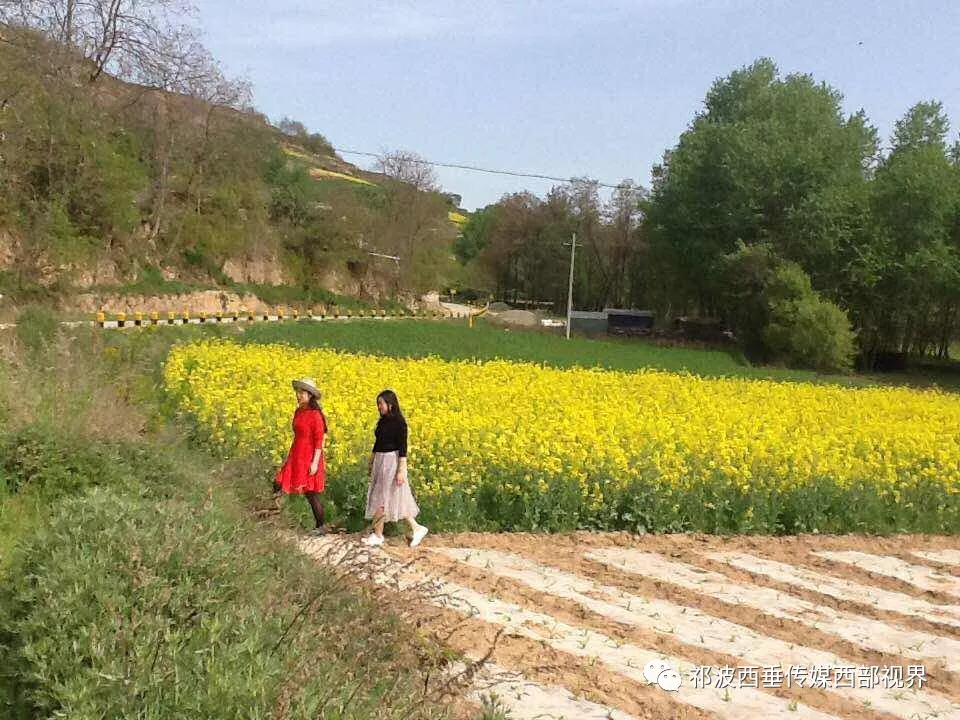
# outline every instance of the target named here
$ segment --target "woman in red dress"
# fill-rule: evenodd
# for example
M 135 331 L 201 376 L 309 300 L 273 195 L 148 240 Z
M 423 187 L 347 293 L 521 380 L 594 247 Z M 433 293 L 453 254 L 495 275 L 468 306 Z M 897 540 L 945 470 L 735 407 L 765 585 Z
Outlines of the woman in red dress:
M 298 404 L 292 423 L 294 439 L 285 462 L 276 475 L 276 484 L 284 493 L 305 495 L 313 513 L 316 525 L 315 534 L 324 535 L 324 506 L 320 497 L 325 487 L 325 469 L 324 445 L 327 429 L 326 418 L 319 403 L 320 393 L 313 380 L 304 378 L 293 382 Z

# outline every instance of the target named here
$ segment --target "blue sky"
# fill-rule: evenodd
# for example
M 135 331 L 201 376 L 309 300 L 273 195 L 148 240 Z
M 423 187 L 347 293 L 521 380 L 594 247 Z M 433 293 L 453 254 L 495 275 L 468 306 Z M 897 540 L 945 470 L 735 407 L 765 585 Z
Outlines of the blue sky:
M 940 99 L 956 129 L 960 124 L 960 7 L 958 0 L 804 0 L 598 0 L 594 2 L 474 0 L 470 3 L 430 0 L 404 2 L 263 0 L 202 0 L 198 3 L 206 44 L 230 75 L 244 75 L 253 82 L 255 106 L 275 121 L 287 115 L 324 134 L 336 147 L 372 151 L 407 149 L 432 160 L 569 177 L 586 175 L 610 184 L 629 178 L 648 187 L 651 169 L 688 125 L 714 80 L 762 56 L 772 57 L 783 73 L 805 72 L 843 92 L 846 113 L 863 108 L 885 142 L 896 120 L 917 100 Z M 553 183 L 441 169 L 437 173 L 445 190 L 461 194 L 468 210 L 496 201 L 504 194 L 526 189 L 543 196 Z M 367 168 L 371 159 L 345 155 L 345 159 Z

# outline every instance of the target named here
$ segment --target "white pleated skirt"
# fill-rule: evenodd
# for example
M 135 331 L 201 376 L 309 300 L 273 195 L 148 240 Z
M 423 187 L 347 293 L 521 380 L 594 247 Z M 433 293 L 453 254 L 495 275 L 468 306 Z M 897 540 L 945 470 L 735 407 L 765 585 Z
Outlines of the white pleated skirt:
M 396 484 L 396 475 L 399 464 L 398 451 L 374 453 L 373 464 L 367 496 L 365 519 L 372 519 L 378 515 L 381 507 L 385 521 L 392 522 L 408 518 L 415 518 L 420 512 L 410 487 L 409 479 L 401 485 Z

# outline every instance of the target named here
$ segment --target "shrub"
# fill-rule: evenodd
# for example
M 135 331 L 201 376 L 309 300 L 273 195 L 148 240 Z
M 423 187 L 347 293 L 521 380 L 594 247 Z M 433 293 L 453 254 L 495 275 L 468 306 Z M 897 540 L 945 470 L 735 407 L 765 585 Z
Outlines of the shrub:
M 29 489 L 48 498 L 78 493 L 97 486 L 124 488 L 137 494 L 156 498 L 167 497 L 177 488 L 189 484 L 189 477 L 177 466 L 174 449 L 166 450 L 155 445 L 147 445 L 126 441 L 116 441 L 91 444 L 84 438 L 64 436 L 45 423 L 34 423 L 0 439 L 0 485 L 15 493 Z
M 822 371 L 845 371 L 851 369 L 855 352 L 855 337 L 846 313 L 834 304 L 821 298 L 811 286 L 810 278 L 799 265 L 782 260 L 768 245 L 745 246 L 742 242 L 736 251 L 725 256 L 722 261 L 724 288 L 724 313 L 747 357 L 758 362 L 780 361 L 794 367 L 810 368 Z
M 846 313 L 834 304 L 821 298 L 811 287 L 809 277 L 796 265 L 786 264 L 777 271 L 773 282 L 767 292 L 769 312 L 769 323 L 764 332 L 765 340 L 773 355 L 796 367 L 808 367 L 822 371 L 846 371 L 851 370 L 855 353 L 855 336 Z
M 277 552 L 276 540 L 251 531 L 217 495 L 201 502 L 166 501 L 158 504 L 99 489 L 64 502 L 32 535 L 23 539 L 13 556 L 9 576 L 23 579 L 0 590 L 0 700 L 6 701 L 3 716 L 16 720 L 63 715 L 78 718 L 108 717 L 169 718 L 315 718 L 333 710 L 338 718 L 441 718 L 444 711 L 423 700 L 403 636 L 404 628 L 365 593 L 339 585 L 333 574 L 318 571 L 313 562 L 293 552 Z

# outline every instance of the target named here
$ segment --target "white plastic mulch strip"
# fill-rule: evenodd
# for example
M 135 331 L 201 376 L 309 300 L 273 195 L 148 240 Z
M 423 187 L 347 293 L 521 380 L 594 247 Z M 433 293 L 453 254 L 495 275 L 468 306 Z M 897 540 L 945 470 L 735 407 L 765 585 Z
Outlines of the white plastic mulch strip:
M 845 580 L 823 573 L 743 553 L 707 553 L 710 558 L 752 573 L 761 574 L 774 580 L 833 597 L 839 600 L 871 605 L 879 609 L 953 626 L 960 627 L 960 606 L 934 604 L 903 593 L 893 592 Z
M 474 678 L 468 696 L 479 704 L 485 699 L 495 699 L 494 707 L 504 707 L 512 720 L 635 720 L 633 716 L 607 706 L 576 697 L 564 687 L 553 685 L 544 685 L 530 681 L 519 673 L 507 670 L 488 661 Z
M 854 676 L 856 664 L 830 653 L 762 635 L 744 626 L 665 600 L 639 597 L 519 556 L 492 550 L 465 548 L 433 548 L 432 550 L 475 568 L 518 581 L 541 592 L 576 602 L 583 607 L 612 620 L 666 634 L 685 644 L 738 657 L 747 661 L 744 666 L 780 667 L 785 673 L 792 667 L 811 669 L 815 667 L 830 668 L 846 667 L 850 676 Z M 870 683 L 837 686 L 832 683 L 823 688 L 856 703 L 903 718 L 960 716 L 960 704 L 938 694 L 923 689 L 904 692 L 902 688 L 879 688 Z
M 960 671 L 960 642 L 928 633 L 900 627 L 852 613 L 822 606 L 770 588 L 739 585 L 724 575 L 687 564 L 670 560 L 660 555 L 627 548 L 606 548 L 587 553 L 586 557 L 632 574 L 644 576 L 712 597 L 724 603 L 749 607 L 770 616 L 799 622 L 867 649 L 942 664 L 949 670 Z
M 950 549 L 936 551 L 913 551 L 912 554 L 921 558 L 946 564 L 960 565 L 960 550 Z
M 619 642 L 586 628 L 576 628 L 548 615 L 528 610 L 450 582 L 431 579 L 433 590 L 424 596 L 425 601 L 507 630 L 570 655 L 583 658 L 589 663 L 602 663 L 608 670 L 638 683 L 647 684 L 643 669 L 650 660 L 661 659 L 683 678 L 690 678 L 697 669 L 692 663 L 661 654 L 657 650 Z M 689 705 L 729 720 L 758 717 L 767 720 L 836 720 L 836 717 L 751 687 L 728 687 L 723 689 L 684 682 L 681 688 L 669 696 L 676 702 Z M 410 567 L 393 560 L 383 550 L 363 550 L 365 554 L 376 558 L 377 567 L 367 572 L 357 560 L 347 559 L 360 575 L 379 583 L 405 589 L 422 586 L 425 578 Z M 300 539 L 299 546 L 303 552 L 325 561 L 333 555 L 350 558 L 355 551 L 356 542 L 337 539 Z
M 960 578 L 928 567 L 909 563 L 892 556 L 881 556 L 855 551 L 820 551 L 812 554 L 831 560 L 852 565 L 861 569 L 904 581 L 923 591 L 941 592 L 960 597 Z

